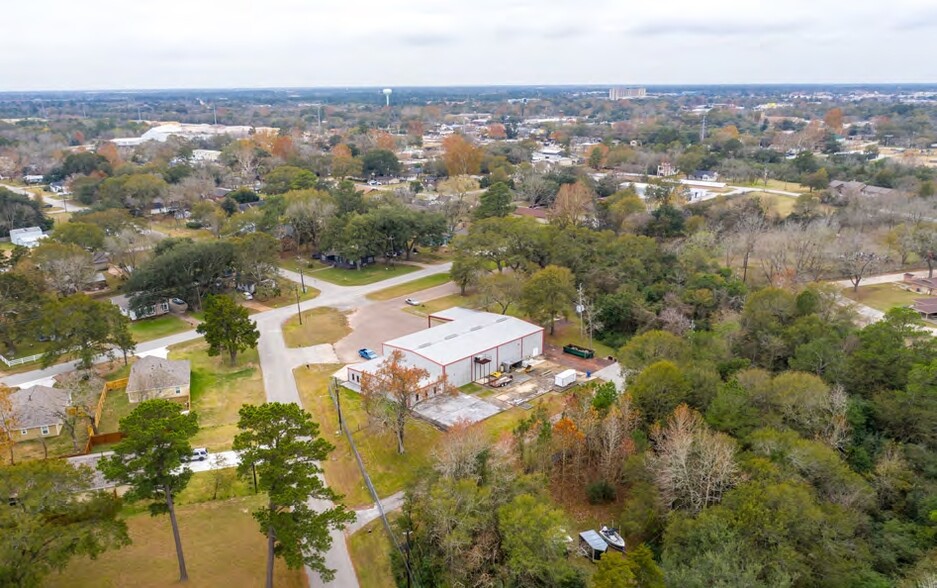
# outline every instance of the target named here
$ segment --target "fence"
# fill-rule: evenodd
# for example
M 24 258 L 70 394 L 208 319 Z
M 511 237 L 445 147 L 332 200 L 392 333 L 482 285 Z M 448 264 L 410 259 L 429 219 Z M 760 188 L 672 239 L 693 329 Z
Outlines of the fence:
M 130 378 L 122 378 L 113 381 L 107 382 L 103 385 L 95 410 L 93 417 L 93 425 L 88 424 L 88 434 L 89 438 L 86 447 L 85 453 L 90 453 L 95 445 L 112 443 L 120 440 L 124 436 L 120 433 L 110 433 L 98 434 L 94 432 L 100 424 L 107 395 L 109 391 L 125 387 Z
M 0 355 L 0 359 L 7 367 L 11 367 L 35 361 L 41 358 L 43 354 L 36 354 L 34 355 L 13 359 L 9 359 L 2 355 Z
M 376 505 L 385 530 L 397 550 L 403 558 L 403 562 L 412 585 L 419 587 L 420 583 L 416 581 L 409 563 L 409 559 L 406 552 L 400 545 L 391 528 L 379 496 L 367 472 L 350 430 L 346 425 L 338 397 L 340 391 L 337 379 L 333 378 L 329 381 L 328 391 L 338 414 L 340 429 L 344 432 L 363 478 L 366 486 Z

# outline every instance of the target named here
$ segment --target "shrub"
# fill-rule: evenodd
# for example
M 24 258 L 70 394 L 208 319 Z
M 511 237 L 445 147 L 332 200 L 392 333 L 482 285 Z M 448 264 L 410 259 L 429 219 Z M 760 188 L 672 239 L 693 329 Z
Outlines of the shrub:
M 586 491 L 588 500 L 590 504 L 602 504 L 611 502 L 615 500 L 616 494 L 615 490 L 611 484 L 604 480 L 600 480 L 589 484 Z

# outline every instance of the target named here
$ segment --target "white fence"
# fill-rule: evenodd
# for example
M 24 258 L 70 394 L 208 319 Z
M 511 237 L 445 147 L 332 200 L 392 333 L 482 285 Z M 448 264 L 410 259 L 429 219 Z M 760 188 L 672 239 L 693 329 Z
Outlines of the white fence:
M 2 355 L 0 355 L 0 359 L 7 367 L 11 367 L 35 361 L 41 358 L 43 354 L 37 354 L 29 356 L 13 359 L 8 359 Z

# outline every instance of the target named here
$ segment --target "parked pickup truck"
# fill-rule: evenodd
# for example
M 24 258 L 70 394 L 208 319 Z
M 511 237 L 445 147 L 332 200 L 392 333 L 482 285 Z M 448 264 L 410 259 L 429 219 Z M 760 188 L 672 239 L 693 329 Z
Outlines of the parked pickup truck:
M 359 356 L 367 360 L 372 360 L 377 358 L 378 356 L 374 351 L 367 348 L 363 348 L 358 350 Z
M 587 348 L 581 347 L 577 345 L 573 344 L 568 344 L 563 347 L 563 352 L 572 355 L 585 359 L 590 359 L 594 357 L 594 350 Z

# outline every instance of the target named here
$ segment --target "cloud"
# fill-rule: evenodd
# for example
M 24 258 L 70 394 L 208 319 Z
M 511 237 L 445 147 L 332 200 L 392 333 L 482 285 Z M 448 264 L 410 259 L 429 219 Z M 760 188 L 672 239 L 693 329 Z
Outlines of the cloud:
M 741 21 L 725 20 L 717 21 L 675 20 L 648 23 L 628 28 L 629 33 L 646 36 L 682 35 L 687 36 L 749 36 L 795 32 L 804 28 L 802 24 L 782 21 L 778 22 Z
M 898 31 L 912 31 L 923 30 L 933 28 L 937 28 L 937 8 L 917 12 L 913 17 L 906 18 L 899 21 L 894 25 L 894 29 Z
M 414 34 L 410 34 L 400 37 L 399 40 L 403 45 L 415 47 L 436 47 L 450 45 L 456 43 L 458 39 L 454 35 L 427 33 L 418 33 Z
M 564 40 L 583 36 L 588 34 L 588 30 L 583 26 L 572 24 L 567 24 L 549 28 L 541 33 L 542 38 L 550 40 Z

